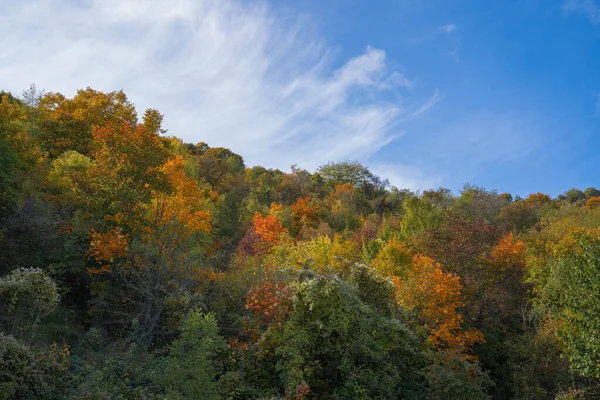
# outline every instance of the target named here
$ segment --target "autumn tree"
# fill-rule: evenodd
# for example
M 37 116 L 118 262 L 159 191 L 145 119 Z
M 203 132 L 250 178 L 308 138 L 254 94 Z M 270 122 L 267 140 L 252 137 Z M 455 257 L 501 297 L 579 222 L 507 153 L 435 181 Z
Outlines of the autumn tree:
M 459 276 L 443 271 L 440 264 L 428 257 L 421 255 L 415 255 L 408 276 L 404 279 L 396 277 L 394 283 L 397 289 L 397 300 L 400 305 L 407 308 L 416 310 L 418 317 L 427 328 L 429 332 L 428 340 L 434 347 L 462 354 L 469 359 L 473 344 L 485 342 L 483 336 L 477 329 L 462 330 L 463 317 L 457 310 L 465 305 L 461 291 L 462 287 Z
M 149 203 L 152 198 L 152 190 L 160 189 L 167 190 L 166 184 L 159 168 L 167 159 L 167 151 L 159 137 L 142 126 L 131 126 L 125 122 L 118 126 L 108 125 L 94 129 L 94 149 L 92 153 L 92 162 L 86 172 L 86 179 L 78 188 L 79 198 L 94 212 L 102 215 L 122 213 L 130 218 L 139 204 Z
M 54 157 L 67 150 L 74 150 L 88 156 L 91 150 L 93 138 L 92 131 L 93 127 L 104 127 L 108 125 L 118 126 L 125 124 L 132 126 L 138 125 L 137 114 L 134 106 L 128 100 L 126 96 L 122 91 L 105 93 L 88 88 L 78 91 L 74 98 L 68 98 L 59 93 L 48 93 L 40 99 L 39 106 L 42 116 L 40 138 L 44 148 Z
M 525 200 L 526 203 L 533 204 L 543 204 L 551 201 L 551 197 L 547 194 L 541 193 L 542 192 L 539 192 L 535 193 L 529 194 Z
M 316 224 L 319 218 L 318 214 L 319 210 L 318 206 L 311 202 L 311 196 L 305 196 L 303 197 L 299 197 L 296 201 L 291 207 L 291 210 L 293 222 L 293 227 L 295 232 L 299 233 L 303 226 L 312 226 Z
M 255 253 L 264 254 L 281 242 L 282 235 L 287 235 L 288 231 L 277 219 L 277 217 L 273 215 L 268 215 L 264 217 L 257 212 L 252 219 L 252 227 L 250 228 L 257 236 L 257 240 L 252 244 L 252 248 Z
M 591 197 L 587 200 L 586 205 L 587 208 L 590 209 L 594 209 L 600 206 L 600 196 L 594 196 L 596 197 Z
M 490 311 L 489 316 L 496 319 L 498 322 L 502 321 L 504 325 L 509 326 L 511 322 L 506 319 L 510 317 L 517 318 L 521 311 L 521 307 L 525 306 L 527 303 L 526 295 L 527 287 L 524 283 L 524 279 L 526 260 L 526 247 L 523 241 L 515 239 L 512 233 L 508 233 L 499 240 L 495 247 L 491 250 L 487 260 L 491 265 L 492 270 L 490 276 L 487 301 L 492 303 L 489 307 Z

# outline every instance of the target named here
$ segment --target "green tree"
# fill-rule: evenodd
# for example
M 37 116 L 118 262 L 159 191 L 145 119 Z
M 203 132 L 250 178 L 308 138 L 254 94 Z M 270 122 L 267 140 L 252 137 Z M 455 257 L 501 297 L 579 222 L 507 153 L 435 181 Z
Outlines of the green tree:
M 56 348 L 44 353 L 35 352 L 11 336 L 6 336 L 0 332 L 0 400 L 51 400 L 65 398 L 66 392 L 67 371 L 65 359 L 66 353 L 60 353 Z
M 570 246 L 565 254 L 550 261 L 550 278 L 547 282 L 543 293 L 554 310 L 554 315 L 565 322 L 559 334 L 563 342 L 573 370 L 583 376 L 597 379 L 600 378 L 600 337 L 597 333 L 600 329 L 600 238 L 588 232 L 581 231 L 570 233 L 566 244 Z
M 599 190 L 594 187 L 589 187 L 584 190 L 584 194 L 586 198 L 596 197 L 600 196 L 600 190 Z
M 404 215 L 402 219 L 400 228 L 402 235 L 407 236 L 416 235 L 428 229 L 436 228 L 442 221 L 442 208 L 425 199 L 412 195 L 410 195 L 405 198 L 403 203 Z
M 377 281 L 364 274 L 359 274 L 356 281 L 374 295 L 371 299 L 371 306 L 362 301 L 357 287 L 334 276 L 323 276 L 307 280 L 297 285 L 293 311 L 288 321 L 284 323 L 276 352 L 280 358 L 277 366 L 288 397 L 300 398 L 306 395 L 317 398 L 346 399 L 353 398 L 418 398 L 418 393 L 424 391 L 419 376 L 419 371 L 422 365 L 415 336 L 400 320 L 386 316 L 386 302 L 383 295 L 390 290 L 385 282 L 382 289 L 373 288 Z
M 164 366 L 164 374 L 161 378 L 166 386 L 167 398 L 172 399 L 219 399 L 215 386 L 215 371 L 212 361 L 220 350 L 225 349 L 225 340 L 218 335 L 217 323 L 213 314 L 204 314 L 198 311 L 192 311 L 188 317 L 183 321 L 181 328 L 181 336 L 171 344 L 169 357 L 166 358 Z
M 18 331 L 29 330 L 40 322 L 40 319 L 54 312 L 59 302 L 59 295 L 56 285 L 52 279 L 45 274 L 42 270 L 33 268 L 18 268 L 0 279 L 0 289 L 1 311 L 0 318 L 9 332 L 14 334 Z
M 358 161 L 343 161 L 339 162 L 333 162 L 320 166 L 317 171 L 318 175 L 323 179 L 325 184 L 331 188 L 333 188 L 337 185 L 349 183 L 361 191 L 367 198 L 371 199 L 377 196 L 384 194 L 386 189 L 390 184 L 387 180 L 383 180 L 371 172 Z
M 450 399 L 457 400 L 487 400 L 492 398 L 486 392 L 488 388 L 492 385 L 492 382 L 487 374 L 482 372 L 478 364 L 470 362 L 460 355 L 449 353 L 432 353 L 433 362 L 429 366 L 425 368 L 425 374 L 428 384 L 427 399 L 438 400 Z
M 17 155 L 11 148 L 6 141 L 0 138 L 0 216 L 6 213 L 13 208 L 17 201 L 19 196 L 18 181 L 18 170 L 19 160 Z
M 579 200 L 582 200 L 586 198 L 586 196 L 584 192 L 578 189 L 574 188 L 565 192 L 564 195 L 565 196 L 567 201 L 571 203 L 573 203 Z

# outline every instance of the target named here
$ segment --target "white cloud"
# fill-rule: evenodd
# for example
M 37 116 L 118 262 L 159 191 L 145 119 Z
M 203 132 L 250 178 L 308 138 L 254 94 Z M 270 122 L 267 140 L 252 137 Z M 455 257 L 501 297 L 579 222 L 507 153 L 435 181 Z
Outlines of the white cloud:
M 73 96 L 76 89 L 88 86 L 105 91 L 123 89 L 139 109 L 153 107 L 165 114 L 165 126 L 171 134 L 190 142 L 205 141 L 211 145 L 228 147 L 244 156 L 248 163 L 288 169 L 293 163 L 311 169 L 330 160 L 351 159 L 367 160 L 398 136 L 403 122 L 428 110 L 441 98 L 437 90 L 431 96 L 417 91 L 412 79 L 387 67 L 385 51 L 368 47 L 363 53 L 341 63 L 306 17 L 278 14 L 266 3 L 223 0 L 35 0 L 24 2 L 0 0 L 5 11 L 0 15 L 0 76 L 6 79 L 0 86 L 18 93 L 35 81 L 39 87 Z M 445 29 L 449 34 L 456 28 L 449 24 Z
M 440 186 L 441 182 L 440 176 L 435 176 L 427 175 L 421 170 L 412 166 L 400 163 L 384 163 L 380 164 L 376 164 L 371 167 L 372 172 L 378 176 L 382 177 L 389 180 L 390 184 L 400 189 L 409 189 L 413 191 L 432 189 Z
M 450 33 L 456 30 L 456 25 L 454 24 L 446 24 L 448 25 L 444 25 L 439 28 L 442 31 L 446 33 Z
M 600 6 L 593 0 L 566 0 L 563 4 L 563 12 L 568 14 L 573 13 L 585 14 L 592 23 L 596 25 L 600 23 Z

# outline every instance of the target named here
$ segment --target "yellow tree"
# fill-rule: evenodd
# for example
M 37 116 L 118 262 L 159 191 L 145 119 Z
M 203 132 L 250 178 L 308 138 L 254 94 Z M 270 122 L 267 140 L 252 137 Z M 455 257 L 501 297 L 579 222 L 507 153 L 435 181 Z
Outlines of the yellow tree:
M 92 132 L 93 127 L 104 127 L 108 125 L 118 126 L 124 123 L 134 126 L 138 124 L 137 115 L 134 105 L 129 102 L 126 96 L 122 91 L 105 93 L 88 88 L 78 91 L 74 98 L 68 98 L 59 93 L 49 93 L 40 98 L 39 107 L 41 114 L 40 132 L 39 136 L 45 150 L 49 152 L 51 157 L 55 157 L 68 150 L 74 150 L 88 156 L 92 148 L 93 137 Z
M 4 141 L 23 160 L 31 165 L 35 164 L 43 159 L 42 153 L 40 152 L 36 143 L 27 131 L 25 122 L 26 120 L 26 115 L 24 107 L 19 100 L 0 91 L 0 141 Z

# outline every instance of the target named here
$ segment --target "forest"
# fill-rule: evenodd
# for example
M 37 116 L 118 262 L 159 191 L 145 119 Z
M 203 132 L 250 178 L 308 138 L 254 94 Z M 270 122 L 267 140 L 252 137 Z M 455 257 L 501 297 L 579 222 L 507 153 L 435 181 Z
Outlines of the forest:
M 164 130 L 159 110 L 138 111 L 122 91 L 105 93 L 86 87 L 70 98 L 58 93 L 42 93 L 33 86 L 19 95 L 0 92 L 0 399 L 470 399 L 600 399 L 600 190 L 591 188 L 570 189 L 556 197 L 536 192 L 523 197 L 467 184 L 457 194 L 445 189 L 417 191 L 396 188 L 357 161 L 328 162 L 313 173 L 294 165 L 289 172 L 244 164 L 243 157 L 225 148 L 186 143 Z

